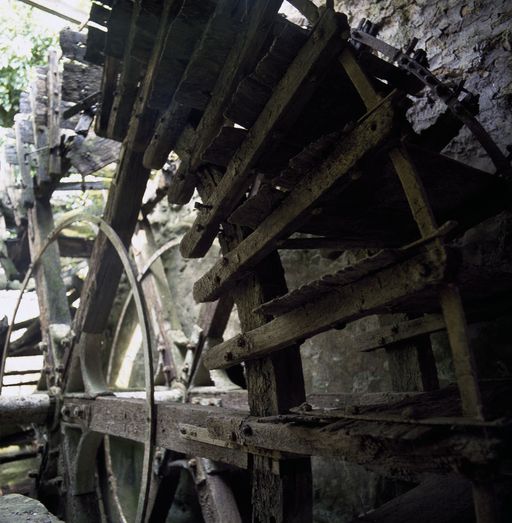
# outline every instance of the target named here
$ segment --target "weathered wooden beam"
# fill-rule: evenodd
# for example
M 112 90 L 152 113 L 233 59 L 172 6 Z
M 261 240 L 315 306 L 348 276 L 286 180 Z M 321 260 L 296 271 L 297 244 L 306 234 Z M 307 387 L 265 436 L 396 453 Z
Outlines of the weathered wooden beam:
M 286 126 L 292 125 L 291 111 L 296 112 L 296 103 L 303 103 L 300 97 L 308 96 L 305 88 L 312 75 L 320 72 L 341 49 L 347 35 L 348 27 L 345 17 L 339 17 L 331 11 L 327 10 L 275 89 L 268 103 L 228 166 L 227 170 L 215 191 L 205 203 L 205 211 L 198 216 L 193 226 L 184 237 L 181 244 L 181 251 L 184 257 L 200 257 L 205 255 L 218 231 L 220 222 L 225 219 L 239 202 L 252 180 L 250 172 L 262 151 L 272 138 L 272 133 L 284 125 L 284 120 L 287 119 Z
M 186 140 L 186 147 L 180 147 L 181 152 L 176 148 L 182 160 L 182 164 L 169 189 L 169 202 L 174 203 L 186 203 L 192 196 L 195 184 L 194 172 L 202 161 L 202 155 L 221 128 L 225 120 L 224 113 L 241 78 L 246 74 L 250 72 L 258 60 L 281 4 L 283 0 L 263 0 L 252 4 L 241 21 L 241 25 L 236 42 L 227 58 L 211 94 L 211 99 L 197 127 L 193 136 Z
M 445 253 L 429 246 L 423 253 L 405 261 L 364 277 L 353 283 L 340 288 L 333 287 L 332 292 L 322 292 L 316 299 L 312 297 L 309 302 L 278 317 L 269 323 L 254 330 L 237 336 L 213 348 L 205 355 L 204 360 L 206 368 L 225 368 L 245 360 L 255 358 L 281 349 L 319 333 L 370 314 L 387 311 L 391 307 L 404 301 L 404 297 L 412 297 L 436 284 L 440 284 L 445 277 L 446 263 Z M 429 266 L 429 271 L 425 271 L 425 266 Z
M 210 93 L 214 86 L 225 59 L 230 49 L 240 22 L 240 5 L 234 0 L 220 0 L 217 5 L 189 62 L 175 91 L 171 103 L 162 116 L 144 157 L 145 166 L 155 169 L 159 169 L 163 166 L 187 122 L 190 112 L 193 108 L 204 109 L 210 100 Z
M 91 108 L 95 104 L 99 101 L 101 96 L 101 91 L 96 92 L 91 94 L 87 96 L 79 102 L 65 110 L 62 116 L 63 119 L 68 119 L 84 110 Z
M 20 214 L 26 214 L 27 210 L 34 206 L 34 198 L 33 179 L 31 175 L 29 151 L 28 145 L 24 140 L 24 136 L 23 129 L 27 123 L 26 116 L 19 114 L 15 118 L 15 123 L 16 149 L 21 180 L 20 203 L 22 208 L 17 210 Z
M 48 141 L 48 133 L 47 124 L 48 120 L 47 107 L 47 87 L 46 82 L 47 68 L 35 67 L 36 76 L 35 80 L 30 84 L 30 93 L 31 117 L 35 146 L 37 153 L 37 170 L 36 175 L 38 184 L 43 185 L 49 182 L 48 170 L 47 168 L 49 160 Z
M 123 64 L 116 87 L 111 111 L 109 117 L 107 133 L 108 137 L 117 140 L 122 140 L 126 134 L 138 89 L 139 83 L 145 71 L 150 58 L 151 48 L 154 43 L 154 39 L 158 33 L 162 4 L 153 4 L 144 0 L 135 1 L 132 12 L 129 30 L 126 36 Z
M 391 98 L 374 111 L 369 113 L 357 126 L 354 130 L 344 137 L 334 151 L 318 169 L 312 169 L 290 193 L 276 210 L 265 219 L 254 232 L 231 252 L 226 255 L 205 275 L 194 284 L 194 296 L 197 301 L 208 301 L 216 298 L 222 292 L 228 289 L 247 272 L 250 268 L 267 254 L 278 247 L 278 242 L 293 233 L 298 226 L 307 218 L 313 205 L 339 181 L 346 177 L 352 167 L 366 154 L 383 143 L 393 131 L 394 112 Z
M 108 127 L 110 116 L 112 110 L 116 88 L 118 76 L 122 70 L 121 63 L 119 60 L 108 55 L 105 59 L 101 81 L 101 102 L 100 109 L 96 117 L 94 130 L 96 135 L 106 138 L 109 138 L 108 131 Z
M 205 26 L 214 10 L 216 2 L 212 0 L 204 0 L 200 2 L 193 0 L 183 0 L 179 3 L 180 8 L 170 25 L 162 52 L 162 65 L 157 72 L 148 102 L 151 107 L 161 110 L 166 109 L 170 103 L 177 87 L 197 44 L 200 40 Z
M 440 315 L 434 314 L 430 314 L 421 317 L 409 320 L 399 320 L 375 330 L 364 332 L 355 336 L 353 340 L 355 346 L 358 350 L 365 351 L 371 351 L 391 345 L 395 343 L 416 338 L 427 334 L 431 334 L 446 329 L 444 318 Z
M 60 113 L 61 95 L 61 87 L 59 67 L 59 63 L 56 50 L 50 50 L 48 54 L 48 60 L 49 64 L 47 78 L 48 112 L 48 138 L 49 156 L 48 173 L 50 177 L 60 178 L 61 174 L 60 139 L 60 123 L 61 117 Z
M 509 424 L 444 417 L 460 411 L 460 402 L 454 388 L 444 391 L 412 395 L 409 399 L 386 406 L 380 405 L 334 411 L 306 411 L 269 417 L 249 416 L 244 412 L 220 408 L 157 401 L 157 446 L 170 449 L 190 455 L 200 456 L 246 468 L 248 453 L 257 456 L 280 456 L 285 459 L 283 467 L 294 463 L 294 457 L 316 455 L 342 458 L 385 473 L 393 472 L 405 477 L 423 473 L 451 474 L 455 470 L 474 470 L 496 465 L 511 457 L 506 442 L 511 430 Z M 145 438 L 146 419 L 142 399 L 99 397 L 94 400 L 66 397 L 64 404 L 67 421 L 72 421 L 74 408 L 78 407 L 90 429 L 102 433 L 142 442 Z M 439 417 L 430 417 L 434 404 Z M 279 470 L 271 469 L 270 474 L 274 475 Z

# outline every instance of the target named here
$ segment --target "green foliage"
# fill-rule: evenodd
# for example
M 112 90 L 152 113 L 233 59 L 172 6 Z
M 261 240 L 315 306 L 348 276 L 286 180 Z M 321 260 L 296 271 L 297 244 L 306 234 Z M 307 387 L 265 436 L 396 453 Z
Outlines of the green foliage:
M 0 26 L 2 30 L 0 34 L 0 125 L 6 127 L 12 126 L 14 114 L 18 111 L 20 93 L 27 88 L 29 80 L 29 71 L 32 66 L 45 64 L 47 60 L 47 51 L 49 47 L 57 45 L 58 28 L 52 29 L 41 16 L 41 12 L 17 1 L 9 0 L 0 0 Z

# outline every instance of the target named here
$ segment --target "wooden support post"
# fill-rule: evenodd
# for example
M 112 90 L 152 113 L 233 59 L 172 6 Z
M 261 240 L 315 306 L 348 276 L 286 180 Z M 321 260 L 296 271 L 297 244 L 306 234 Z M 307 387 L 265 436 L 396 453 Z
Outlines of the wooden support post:
M 116 86 L 118 75 L 121 70 L 121 62 L 117 59 L 110 56 L 106 56 L 103 68 L 103 73 L 101 87 L 101 108 L 95 120 L 94 130 L 96 135 L 102 137 L 107 138 L 109 137 L 108 130 L 109 120 L 113 105 Z
M 439 389 L 439 384 L 436 366 L 429 335 L 424 335 L 413 340 L 396 343 L 386 348 L 392 385 L 392 390 L 405 392 L 410 391 L 429 391 Z
M 31 208 L 34 204 L 34 195 L 33 180 L 31 175 L 29 149 L 28 145 L 25 141 L 25 136 L 24 129 L 27 123 L 26 116 L 21 114 L 15 115 L 15 124 L 16 150 L 18 158 L 18 164 L 21 180 L 20 203 L 22 207 L 18 212 L 26 215 L 27 209 Z
M 308 459 L 299 459 L 281 463 L 265 457 L 253 456 L 252 465 L 253 491 L 253 522 L 310 522 L 312 517 L 312 490 L 311 467 Z M 260 416 L 284 413 L 306 401 L 301 359 L 298 345 L 293 345 L 277 354 L 246 363 L 246 376 L 250 410 L 251 414 Z M 286 293 L 287 289 L 283 270 L 278 253 L 275 251 L 261 262 L 250 275 L 238 284 L 233 291 L 233 297 L 237 306 L 241 327 L 244 332 L 266 324 L 268 320 L 263 314 L 254 314 L 254 309 L 272 297 Z M 223 252 L 227 252 L 237 246 L 244 236 L 241 228 L 224 223 L 220 241 Z M 213 169 L 203 171 L 201 178 L 200 194 L 204 199 L 215 188 L 221 175 Z M 279 473 L 274 475 L 276 466 Z
M 35 67 L 36 77 L 30 86 L 31 121 L 36 151 L 38 151 L 37 156 L 38 163 L 36 176 L 38 185 L 42 186 L 50 181 L 48 173 L 49 152 L 48 151 L 48 130 L 47 125 L 48 119 L 47 98 L 47 84 L 46 80 L 47 74 L 47 68 L 43 67 Z

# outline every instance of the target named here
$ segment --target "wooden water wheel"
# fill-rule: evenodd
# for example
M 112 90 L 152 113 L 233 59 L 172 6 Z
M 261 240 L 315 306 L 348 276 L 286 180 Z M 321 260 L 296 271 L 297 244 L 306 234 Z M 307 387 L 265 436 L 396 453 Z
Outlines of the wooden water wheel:
M 309 20 L 298 26 L 278 14 L 282 1 L 130 1 L 93 4 L 87 38 L 70 30 L 61 34 L 65 62 L 60 69 L 54 53 L 33 86 L 27 109 L 16 122 L 14 167 L 22 177 L 19 189 L 10 190 L 17 206 L 16 225 L 25 230 L 41 309 L 40 321 L 47 373 L 34 408 L 45 441 L 37 494 L 69 521 L 166 521 L 183 470 L 193 479 L 204 521 L 300 522 L 312 520 L 311 455 L 340 457 L 397 478 L 457 475 L 470 479 L 478 522 L 501 521 L 500 495 L 510 458 L 510 409 L 505 400 L 511 383 L 479 380 L 466 325 L 505 308 L 512 284 L 509 266 L 476 267 L 457 242 L 466 231 L 509 206 L 510 163 L 476 121 L 474 105 L 430 74 L 423 53 L 393 51 L 392 63 L 381 58 L 387 49 L 366 25 L 352 32 L 343 14 L 305 2 L 293 2 Z M 354 338 L 355 350 L 388 349 L 395 390 L 385 394 L 306 398 L 299 346 L 307 338 L 373 314 L 396 315 L 393 323 Z M 59 234 L 53 223 L 51 195 L 71 165 L 84 175 L 114 160 L 118 160 L 102 219 L 80 216 L 99 226 L 77 312 L 72 320 L 59 270 Z M 171 203 L 184 205 L 198 191 L 197 216 L 178 247 L 185 258 L 203 258 L 218 237 L 222 257 L 194 285 L 194 298 L 204 304 L 195 338 L 185 337 L 173 311 L 172 296 L 148 222 L 140 220 L 165 193 Z M 366 253 L 353 264 L 289 291 L 278 252 L 288 249 L 343 251 L 356 248 Z M 121 321 L 112 346 L 105 347 L 104 335 L 123 269 L 130 282 L 143 344 L 129 358 L 120 337 L 136 338 L 133 325 Z M 439 153 L 465 124 L 472 130 L 496 166 L 496 173 L 483 172 Z M 427 87 L 449 106 L 433 127 L 418 135 L 405 117 L 412 95 Z M 446 330 L 458 382 L 440 390 L 429 335 Z M 162 169 L 173 150 L 180 164 L 149 204 L 142 202 L 151 169 Z M 227 374 L 207 374 L 243 364 L 246 391 L 233 385 Z M 242 333 L 223 341 L 223 333 L 235 303 Z M 64 124 L 80 114 L 72 141 L 61 140 Z M 24 415 L 20 405 L 12 424 L 21 425 Z M 421 510 L 434 521 L 435 505 Z M 128 366 L 128 376 L 119 387 L 122 366 Z M 33 148 L 37 151 L 37 167 L 28 159 Z M 406 521 L 397 508 L 394 521 Z M 61 113 L 61 100 L 70 105 Z

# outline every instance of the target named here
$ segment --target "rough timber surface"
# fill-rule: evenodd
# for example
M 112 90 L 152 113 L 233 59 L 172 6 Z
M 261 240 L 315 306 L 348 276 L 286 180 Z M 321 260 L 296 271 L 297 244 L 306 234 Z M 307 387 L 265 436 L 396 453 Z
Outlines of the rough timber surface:
M 166 108 L 171 101 L 173 95 L 186 68 L 186 64 L 190 60 L 196 44 L 201 35 L 208 20 L 216 4 L 211 0 L 206 0 L 199 2 L 192 0 L 184 0 L 180 10 L 172 22 L 168 32 L 165 43 L 162 49 L 161 66 L 155 76 L 153 87 L 149 95 L 148 103 L 151 107 L 161 110 Z
M 72 144 L 66 155 L 78 172 L 84 176 L 91 174 L 112 163 L 118 160 L 120 152 L 120 144 L 112 140 L 101 138 L 90 134 L 85 138 L 79 135 L 75 136 Z
M 447 266 L 445 254 L 434 248 L 427 248 L 424 252 L 408 260 L 368 275 L 353 283 L 338 289 L 334 287 L 329 293 L 322 293 L 314 299 L 276 318 L 266 325 L 242 334 L 211 348 L 205 355 L 204 360 L 206 368 L 224 368 L 248 359 L 255 358 L 281 349 L 289 345 L 330 329 L 343 326 L 348 322 L 375 313 L 389 312 L 392 307 L 408 309 L 412 301 L 421 311 L 427 302 L 432 303 L 431 289 L 442 282 L 445 277 Z M 434 299 L 434 307 L 439 307 Z
M 291 126 L 297 117 L 297 103 L 299 106 L 312 95 L 307 89 L 308 77 L 323 70 L 331 58 L 339 52 L 343 44 L 342 34 L 346 27 L 346 18 L 334 15 L 331 11 L 327 10 L 275 89 L 264 110 L 231 161 L 225 174 L 213 194 L 206 202 L 207 210 L 199 215 L 193 226 L 184 237 L 181 244 L 181 252 L 186 257 L 200 257 L 206 254 L 218 230 L 220 222 L 228 216 L 239 202 L 251 181 L 250 171 L 261 154 L 264 147 L 272 138 L 272 133 Z
M 507 473 L 511 463 L 511 452 L 506 442 L 511 430 L 509 419 L 511 406 L 504 399 L 510 391 L 510 382 L 506 380 L 481 382 L 484 398 L 493 407 L 489 421 L 485 422 L 461 417 L 461 402 L 455 385 L 437 391 L 412 394 L 408 397 L 386 403 L 352 405 L 347 408 L 302 410 L 298 408 L 289 413 L 271 416 L 249 416 L 243 411 L 163 401 L 157 401 L 157 445 L 163 447 L 198 456 L 203 455 L 244 468 L 248 467 L 247 454 L 290 457 L 317 455 L 340 457 L 384 473 L 410 479 L 426 473 L 451 474 L 455 471 L 472 471 L 477 475 L 491 465 L 496 476 Z M 100 397 L 95 400 L 69 398 L 64 401 L 73 411 L 73 406 L 83 406 L 87 413 L 87 419 L 92 430 L 143 442 L 145 424 L 142 400 L 112 397 Z
M 249 11 L 241 11 L 240 28 L 237 37 L 221 71 L 211 95 L 211 99 L 193 135 L 186 140 L 186 146 L 181 148 L 184 152 L 179 152 L 182 162 L 180 169 L 170 185 L 168 198 L 171 203 L 187 203 L 192 196 L 196 182 L 195 173 L 202 161 L 202 155 L 225 122 L 224 112 L 241 78 L 253 68 L 268 45 L 268 37 L 274 20 L 281 5 L 281 0 L 268 0 L 252 4 Z
M 204 110 L 209 102 L 216 81 L 233 43 L 239 24 L 240 14 L 235 0 L 222 0 L 219 1 L 206 26 L 200 40 L 197 44 L 177 87 L 170 104 L 163 114 L 145 154 L 145 160 L 147 167 L 160 168 L 164 164 L 171 149 L 173 149 L 191 114 L 192 109 Z
M 158 30 L 163 4 L 145 1 L 135 2 L 131 15 L 130 25 L 126 29 L 124 54 L 122 67 L 113 97 L 112 107 L 109 117 L 107 136 L 120 141 L 124 138 L 126 134 L 132 110 L 135 102 L 140 80 L 144 76 L 151 52 Z
M 194 297 L 199 301 L 208 301 L 213 299 L 243 276 L 244 272 L 260 259 L 277 247 L 278 242 L 296 231 L 307 218 L 313 206 L 340 181 L 350 185 L 351 180 L 348 174 L 357 162 L 372 150 L 381 145 L 393 132 L 394 112 L 392 99 L 389 99 L 358 123 L 356 127 L 342 139 L 331 155 L 327 157 L 318 169 L 311 169 L 283 201 L 280 206 L 263 221 L 261 225 L 232 252 L 228 254 L 194 285 Z

